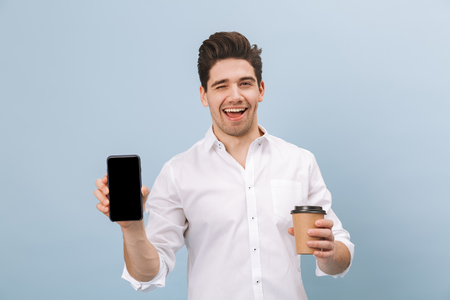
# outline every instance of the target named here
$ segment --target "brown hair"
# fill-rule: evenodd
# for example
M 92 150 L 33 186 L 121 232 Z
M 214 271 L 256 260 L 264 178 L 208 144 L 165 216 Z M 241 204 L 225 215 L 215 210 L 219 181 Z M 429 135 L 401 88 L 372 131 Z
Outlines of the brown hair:
M 260 55 L 263 49 L 258 49 L 257 45 L 251 45 L 247 38 L 243 35 L 237 32 L 216 32 L 203 42 L 199 49 L 199 54 L 197 67 L 201 83 L 206 92 L 207 88 L 207 82 L 210 76 L 209 72 L 216 62 L 224 59 L 231 58 L 243 59 L 249 62 L 252 66 L 254 70 L 258 85 L 259 86 L 262 79 L 262 63 Z

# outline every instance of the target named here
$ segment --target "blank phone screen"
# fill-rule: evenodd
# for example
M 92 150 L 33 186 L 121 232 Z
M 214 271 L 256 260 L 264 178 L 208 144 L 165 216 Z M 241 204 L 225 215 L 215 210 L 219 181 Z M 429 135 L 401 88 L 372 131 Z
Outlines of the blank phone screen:
M 143 215 L 142 210 L 141 182 L 140 169 L 140 160 L 138 156 L 135 155 L 131 156 L 111 156 L 107 158 L 108 176 L 109 197 L 110 205 L 110 217 L 111 221 L 124 221 L 141 220 Z

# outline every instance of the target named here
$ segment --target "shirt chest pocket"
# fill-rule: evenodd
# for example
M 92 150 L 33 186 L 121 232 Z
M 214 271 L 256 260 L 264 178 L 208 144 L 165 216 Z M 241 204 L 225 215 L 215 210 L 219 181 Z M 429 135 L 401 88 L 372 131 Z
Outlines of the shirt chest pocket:
M 290 212 L 297 206 L 303 205 L 302 188 L 302 183 L 300 182 L 288 180 L 271 180 L 271 188 L 273 204 L 273 209 L 275 214 L 280 217 L 287 221 L 291 221 L 292 219 Z

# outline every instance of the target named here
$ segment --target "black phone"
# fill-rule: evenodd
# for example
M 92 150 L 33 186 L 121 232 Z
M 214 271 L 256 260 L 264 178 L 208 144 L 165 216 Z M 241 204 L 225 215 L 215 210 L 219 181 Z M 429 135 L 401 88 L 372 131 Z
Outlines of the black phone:
M 119 221 L 138 221 L 143 219 L 143 213 L 141 187 L 141 170 L 140 157 L 137 155 L 112 155 L 107 158 L 107 171 L 109 194 L 109 219 L 114 222 Z

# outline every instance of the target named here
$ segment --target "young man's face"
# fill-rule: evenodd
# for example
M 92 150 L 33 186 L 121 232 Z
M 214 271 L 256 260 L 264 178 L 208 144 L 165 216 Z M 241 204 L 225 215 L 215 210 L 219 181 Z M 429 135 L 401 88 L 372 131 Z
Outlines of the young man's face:
M 207 93 L 204 88 L 200 87 L 201 100 L 204 107 L 209 107 L 213 122 L 214 131 L 217 136 L 224 134 L 238 137 L 254 130 L 258 131 L 257 116 L 256 112 L 259 102 L 263 101 L 264 89 L 264 82 L 261 81 L 259 88 L 253 68 L 250 63 L 242 59 L 226 59 L 217 62 L 210 70 L 210 77 L 207 83 Z

